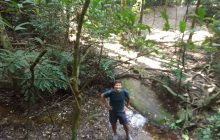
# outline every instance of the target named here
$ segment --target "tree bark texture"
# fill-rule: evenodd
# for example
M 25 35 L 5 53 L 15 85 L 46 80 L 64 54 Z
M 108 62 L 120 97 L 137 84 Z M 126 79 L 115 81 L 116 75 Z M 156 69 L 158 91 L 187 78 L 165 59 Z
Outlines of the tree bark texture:
M 73 70 L 71 80 L 71 85 L 72 93 L 75 99 L 75 101 L 73 104 L 73 112 L 72 129 L 72 140 L 77 140 L 77 131 L 79 127 L 80 122 L 81 104 L 82 99 L 81 94 L 81 93 L 79 90 L 78 84 L 80 60 L 80 40 L 82 29 L 84 18 L 90 3 L 90 0 L 85 0 L 82 10 L 81 14 L 78 16 L 77 27 L 76 40 L 74 43 L 74 53 Z
M 121 5 L 122 9 L 126 9 L 127 5 L 127 0 L 121 0 Z
M 143 13 L 144 9 L 144 0 L 142 0 L 141 5 L 140 14 L 139 23 L 142 24 L 143 19 L 143 15 L 144 11 Z
M 188 47 L 192 41 L 193 32 L 190 32 L 188 40 L 187 39 L 187 43 L 188 44 L 184 45 L 183 49 L 182 62 L 182 66 L 184 70 L 185 68 L 185 58 L 186 52 Z M 197 0 L 196 8 L 195 13 L 196 15 L 201 2 L 201 0 Z M 194 16 L 191 27 L 192 30 L 195 26 L 196 20 L 196 19 Z
M 196 9 L 195 10 L 195 14 L 197 14 L 199 6 L 200 6 L 201 0 L 197 0 Z M 193 32 L 191 32 L 189 36 L 188 41 L 187 43 L 193 42 L 192 41 Z M 195 26 L 196 20 L 196 19 L 194 16 L 191 27 L 192 30 Z

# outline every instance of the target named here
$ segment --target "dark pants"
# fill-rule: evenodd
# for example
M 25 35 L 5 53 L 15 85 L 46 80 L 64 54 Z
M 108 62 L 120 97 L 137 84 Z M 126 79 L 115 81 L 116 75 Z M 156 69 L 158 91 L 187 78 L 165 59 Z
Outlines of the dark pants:
M 128 122 L 125 112 L 117 112 L 110 110 L 109 113 L 109 120 L 111 124 L 113 124 L 117 123 L 117 120 L 119 120 L 120 124 L 124 125 L 128 124 Z

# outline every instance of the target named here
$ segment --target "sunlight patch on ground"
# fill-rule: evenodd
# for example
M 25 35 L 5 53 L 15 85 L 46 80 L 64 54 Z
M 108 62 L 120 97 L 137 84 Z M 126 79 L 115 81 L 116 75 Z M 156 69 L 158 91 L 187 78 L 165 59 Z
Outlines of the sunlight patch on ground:
M 181 40 L 182 35 L 179 30 L 179 23 L 185 18 L 185 14 L 187 9 L 190 10 L 187 12 L 192 13 L 196 12 L 195 11 L 195 7 L 192 6 L 187 8 L 186 6 L 168 7 L 163 7 L 158 6 L 158 7 L 153 8 L 151 12 L 147 14 L 145 14 L 143 19 L 143 23 L 150 26 L 151 28 L 151 33 L 146 32 L 144 35 L 146 38 L 147 39 L 154 40 L 158 42 L 174 42 L 178 40 Z M 212 35 L 208 30 L 206 26 L 201 26 L 197 24 L 196 23 L 196 27 L 194 27 L 194 34 L 192 40 L 194 42 L 202 41 L 207 37 L 211 37 Z M 166 9 L 166 14 L 167 12 L 169 24 L 171 29 L 168 31 L 163 31 L 164 26 L 165 22 L 163 18 L 161 16 L 161 10 L 164 10 L 164 8 Z M 184 39 L 185 41 L 187 40 L 190 33 L 190 29 L 192 25 L 192 21 L 190 20 L 188 20 L 186 24 L 186 30 Z
M 179 22 L 184 19 L 185 14 L 187 7 L 181 7 L 177 6 L 179 7 L 166 7 L 167 14 L 169 15 L 169 22 L 171 29 L 168 31 L 163 31 L 164 24 L 164 20 L 161 16 L 160 11 L 164 8 L 162 7 L 156 7 L 153 11 L 149 13 L 144 15 L 143 23 L 151 26 L 151 33 L 146 32 L 148 31 L 143 31 L 142 34 L 145 38 L 147 40 L 153 40 L 159 43 L 164 43 L 160 45 L 167 46 L 173 46 L 177 41 L 181 41 L 182 37 L 182 33 L 180 33 L 179 28 Z M 121 59 L 119 60 L 125 61 L 129 59 L 134 59 L 137 57 L 138 53 L 127 49 L 127 50 L 118 43 L 115 43 L 117 37 L 116 35 L 112 35 L 110 43 L 106 42 L 105 44 L 104 42 L 104 49 L 105 47 L 108 51 L 109 55 L 115 58 L 117 57 Z M 192 37 L 192 41 L 197 45 L 200 45 L 207 37 L 211 37 L 213 36 L 205 26 L 201 26 L 197 25 L 194 29 L 194 33 Z M 151 58 L 142 56 L 133 61 L 130 61 L 131 64 L 135 64 L 140 63 L 144 64 L 149 67 L 152 68 L 158 69 L 162 69 L 161 63 L 163 62 L 167 62 L 168 61 L 162 59 L 156 58 Z M 191 23 L 190 19 L 187 23 L 186 27 L 186 31 L 185 31 L 183 40 L 186 42 L 189 38 Z M 189 7 L 189 12 L 193 12 L 195 11 L 195 7 Z M 114 45 L 112 42 L 115 42 Z
M 161 69 L 161 62 L 155 60 L 145 57 L 141 56 L 143 57 L 139 57 L 137 61 L 141 63 L 143 63 L 147 66 L 151 68 L 160 69 Z
M 172 31 L 164 31 L 160 29 L 153 29 L 151 33 L 150 34 L 146 34 L 146 40 L 154 40 L 158 42 L 174 42 L 178 40 L 181 40 L 182 35 L 178 30 Z M 205 40 L 207 37 L 211 37 L 212 35 L 212 34 L 205 30 L 197 30 L 199 31 L 195 31 L 193 35 L 192 40 L 193 42 L 197 42 Z M 190 32 L 188 31 L 186 31 L 184 37 L 185 42 L 188 39 Z
M 144 64 L 148 67 L 158 69 L 162 69 L 161 65 L 161 61 L 162 62 L 166 61 L 158 58 L 154 58 L 154 59 L 142 56 L 137 58 L 138 59 L 135 59 L 138 56 L 138 52 L 133 51 L 128 49 L 124 49 L 119 43 L 110 43 L 106 42 L 105 44 L 104 42 L 104 48 L 108 49 L 108 55 L 115 58 L 116 57 L 120 58 L 120 60 L 125 61 L 129 59 L 134 59 L 136 60 L 131 61 L 129 62 L 132 64 L 137 64 L 137 62 L 140 63 Z M 159 29 L 155 29 L 151 34 L 146 35 L 146 39 L 154 40 L 158 42 L 166 42 L 166 45 L 172 46 L 177 40 L 181 40 L 181 38 L 182 34 L 178 31 L 177 30 L 172 32 L 173 31 L 163 31 Z M 196 30 L 193 35 L 192 40 L 194 42 L 196 42 L 196 44 L 200 43 L 208 37 L 210 37 L 213 35 L 206 30 L 199 30 L 199 28 L 197 32 Z M 185 42 L 188 39 L 189 35 L 189 31 L 185 33 L 184 38 Z
M 146 40 L 154 40 L 158 42 L 172 42 L 176 40 L 179 36 L 179 32 L 178 31 L 174 32 L 168 31 L 163 31 L 159 29 L 153 29 L 151 33 L 150 34 L 146 34 Z
M 126 50 L 122 49 L 122 45 L 121 45 L 117 43 L 111 44 L 113 43 L 104 43 L 104 48 L 107 49 L 108 49 L 108 56 L 113 57 L 120 57 L 120 60 L 125 61 L 129 59 L 135 59 L 137 57 L 138 53 L 139 52 L 135 52 L 131 50 Z M 149 67 L 151 68 L 155 68 L 157 69 L 161 68 L 161 62 L 158 61 L 153 59 L 142 56 L 143 57 L 139 57 L 135 60 L 129 62 L 132 64 L 136 64 L 136 62 L 144 64 Z

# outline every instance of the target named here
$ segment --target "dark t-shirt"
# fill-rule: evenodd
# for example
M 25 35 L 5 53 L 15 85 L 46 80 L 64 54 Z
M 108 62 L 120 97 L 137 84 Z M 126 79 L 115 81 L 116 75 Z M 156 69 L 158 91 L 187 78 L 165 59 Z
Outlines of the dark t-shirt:
M 127 91 L 123 89 L 119 92 L 117 92 L 113 89 L 109 90 L 105 92 L 104 93 L 104 97 L 109 98 L 110 106 L 112 106 L 112 110 L 116 112 L 123 112 L 124 108 L 125 101 L 129 99 L 129 96 Z

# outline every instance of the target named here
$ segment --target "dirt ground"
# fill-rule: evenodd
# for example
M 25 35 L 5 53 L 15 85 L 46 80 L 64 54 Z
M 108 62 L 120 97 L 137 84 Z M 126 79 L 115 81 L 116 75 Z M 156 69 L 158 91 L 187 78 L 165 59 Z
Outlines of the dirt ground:
M 35 140 L 46 140 L 50 139 L 57 140 L 66 140 L 71 139 L 71 117 L 72 108 L 71 106 L 72 102 L 72 98 L 69 94 L 57 93 L 54 98 L 49 98 L 50 101 L 46 102 L 46 107 L 43 102 L 39 100 L 36 104 L 31 104 L 30 110 L 28 110 L 28 103 L 19 99 L 14 95 L 13 91 L 1 90 L 0 95 L 0 139 L 3 140 L 28 139 Z M 85 95 L 85 99 L 83 104 L 81 118 L 81 123 L 78 136 L 80 140 L 103 140 L 109 137 L 110 133 L 106 110 L 100 105 L 98 96 L 90 95 Z

